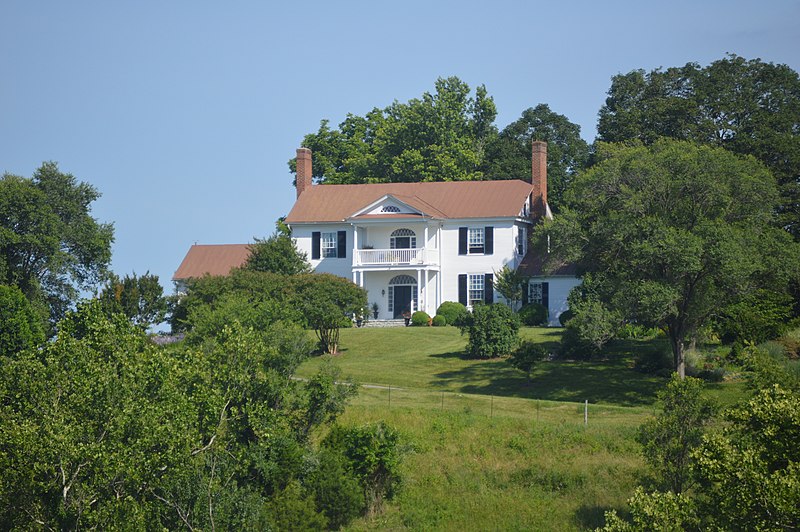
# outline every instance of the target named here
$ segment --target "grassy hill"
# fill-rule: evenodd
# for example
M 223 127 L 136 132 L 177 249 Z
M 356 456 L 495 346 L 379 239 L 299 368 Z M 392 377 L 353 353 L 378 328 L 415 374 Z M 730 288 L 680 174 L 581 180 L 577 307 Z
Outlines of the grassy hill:
M 383 419 L 400 430 L 411 449 L 404 462 L 405 484 L 396 498 L 376 521 L 357 520 L 350 529 L 477 530 L 586 530 L 602 525 L 605 509 L 621 510 L 645 471 L 634 436 L 638 425 L 656 410 L 655 395 L 667 380 L 633 370 L 634 356 L 645 351 L 668 349 L 662 340 L 615 342 L 606 361 L 552 361 L 540 363 L 530 380 L 504 359 L 480 360 L 463 358 L 466 339 L 454 328 L 347 329 L 341 333 L 342 352 L 337 356 L 312 358 L 301 366 L 299 376 L 311 376 L 328 357 L 343 369 L 343 375 L 364 385 L 343 417 L 342 423 L 357 424 Z M 557 329 L 522 328 L 521 337 L 543 343 L 555 351 L 561 332 Z M 729 403 L 742 393 L 741 383 L 709 384 L 709 393 Z M 584 402 L 588 400 L 588 424 L 584 425 Z

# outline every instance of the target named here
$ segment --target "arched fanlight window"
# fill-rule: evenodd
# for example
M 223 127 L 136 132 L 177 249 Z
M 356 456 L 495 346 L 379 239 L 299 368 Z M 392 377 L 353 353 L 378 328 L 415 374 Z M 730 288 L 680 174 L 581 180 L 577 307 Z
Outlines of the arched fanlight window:
M 416 285 L 417 283 L 416 279 L 409 275 L 398 275 L 390 280 L 389 285 Z
M 414 231 L 406 228 L 400 228 L 391 233 L 390 240 L 390 249 L 412 249 L 416 248 L 416 235 Z

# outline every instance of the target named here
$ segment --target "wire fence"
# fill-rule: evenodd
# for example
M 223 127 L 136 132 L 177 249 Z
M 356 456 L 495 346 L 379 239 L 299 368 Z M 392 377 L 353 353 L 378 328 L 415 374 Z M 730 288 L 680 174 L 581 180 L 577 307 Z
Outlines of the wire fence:
M 372 385 L 362 385 L 354 404 L 371 409 L 409 409 L 461 413 L 492 418 L 514 418 L 545 422 L 554 422 L 587 426 L 612 424 L 638 426 L 646 416 L 653 413 L 652 408 L 640 407 L 626 407 L 598 404 L 593 404 L 588 398 L 581 402 L 565 402 L 525 398 L 454 392 Z

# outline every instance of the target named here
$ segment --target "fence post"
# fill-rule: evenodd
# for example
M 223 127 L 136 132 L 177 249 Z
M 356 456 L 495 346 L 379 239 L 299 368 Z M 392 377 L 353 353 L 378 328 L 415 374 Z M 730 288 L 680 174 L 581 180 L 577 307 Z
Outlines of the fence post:
M 588 400 L 589 399 L 585 400 L 584 417 L 584 426 L 588 426 Z

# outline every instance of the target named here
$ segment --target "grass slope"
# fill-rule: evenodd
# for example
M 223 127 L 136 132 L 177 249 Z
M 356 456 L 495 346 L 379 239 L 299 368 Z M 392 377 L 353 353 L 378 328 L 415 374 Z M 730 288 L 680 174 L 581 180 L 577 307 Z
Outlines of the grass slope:
M 426 328 L 348 329 L 341 331 L 342 353 L 333 358 L 345 376 L 365 385 L 342 417 L 342 423 L 356 425 L 381 419 L 398 428 L 411 449 L 404 462 L 404 486 L 383 514 L 372 520 L 356 520 L 349 530 L 587 530 L 603 525 L 603 511 L 612 508 L 621 510 L 646 471 L 634 438 L 637 427 L 656 410 L 655 395 L 667 380 L 633 371 L 633 359 L 644 350 L 666 348 L 662 341 L 626 341 L 614 343 L 607 360 L 586 362 L 572 361 L 541 362 L 529 379 L 503 359 L 479 360 L 462 358 L 467 339 L 453 327 Z M 555 351 L 561 332 L 556 329 L 522 328 L 521 337 L 543 343 Z M 741 383 L 712 384 L 709 393 L 729 403 L 741 395 Z M 310 377 L 329 356 L 307 360 L 299 369 L 299 376 Z M 584 399 L 589 401 L 589 423 L 584 425 Z

